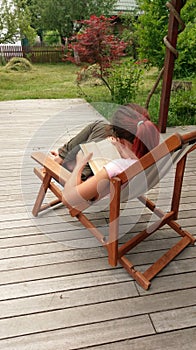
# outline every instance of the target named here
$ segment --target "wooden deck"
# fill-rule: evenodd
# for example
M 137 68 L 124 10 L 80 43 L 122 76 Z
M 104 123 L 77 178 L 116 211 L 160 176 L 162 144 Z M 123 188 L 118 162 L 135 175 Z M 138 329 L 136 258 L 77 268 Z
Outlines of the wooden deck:
M 30 157 L 31 151 L 53 149 L 74 134 L 85 124 L 98 117 L 92 108 L 81 100 L 28 100 L 20 101 L 0 102 L 1 137 L 0 142 L 1 161 L 0 184 L 1 193 L 0 206 L 0 350 L 68 350 L 73 349 L 130 350 L 188 350 L 193 349 L 196 342 L 196 250 L 194 246 L 189 246 L 153 280 L 151 288 L 147 291 L 142 290 L 121 267 L 110 268 L 107 262 L 106 251 L 91 239 L 85 231 L 80 232 L 80 226 L 70 221 L 64 208 L 48 211 L 35 220 L 30 213 L 40 182 L 33 173 L 34 162 Z M 192 234 L 196 234 L 196 151 L 189 158 L 184 181 L 179 222 L 189 230 Z M 137 266 L 147 265 L 177 239 L 169 228 L 161 231 L 159 236 L 156 234 L 134 251 L 134 261 Z M 144 212 L 133 230 L 141 229 L 149 219 L 148 213 Z M 94 218 L 99 225 L 108 218 L 102 212 L 97 212 Z M 176 130 L 183 133 L 196 128 L 192 126 L 185 128 L 169 129 L 164 137 Z M 127 208 L 123 213 L 125 225 L 130 217 Z M 168 193 L 171 186 L 170 181 L 164 183 L 165 188 L 164 193 Z

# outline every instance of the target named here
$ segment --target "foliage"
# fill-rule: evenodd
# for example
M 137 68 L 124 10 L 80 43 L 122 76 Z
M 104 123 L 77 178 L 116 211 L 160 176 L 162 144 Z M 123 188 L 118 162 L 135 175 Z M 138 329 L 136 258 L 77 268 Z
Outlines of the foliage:
M 135 11 L 131 11 L 133 12 L 120 13 L 119 17 L 124 28 L 121 34 L 120 33 L 120 38 L 124 41 L 128 43 L 127 47 L 126 48 L 126 53 L 136 59 L 138 58 L 137 50 L 138 46 L 138 39 L 136 33 L 136 25 L 138 17 L 138 16 Z
M 9 0 L 11 1 L 2 0 L 0 11 L 0 43 L 13 43 L 23 37 L 28 37 L 29 41 L 34 41 L 35 33 L 34 29 L 30 26 L 31 18 L 30 12 L 27 6 L 26 0 Z
M 9 4 L 6 0 L 2 0 L 2 1 L 0 9 L 0 43 L 13 43 L 17 35 L 17 30 L 18 30 L 16 21 L 15 20 L 15 12 L 16 12 L 12 7 L 12 3 L 10 2 Z
M 111 88 L 111 92 L 112 100 L 116 103 L 120 104 L 124 104 L 135 100 L 137 92 L 138 92 L 139 86 L 141 79 L 142 70 L 141 66 L 137 64 L 131 59 L 123 61 L 125 62 L 118 64 L 113 64 L 109 71 L 109 75 L 108 80 Z
M 196 11 L 195 0 L 189 0 L 182 9 L 181 16 L 186 25 L 185 30 L 179 34 L 178 38 L 177 47 L 179 55 L 175 63 L 175 73 L 174 71 L 176 77 L 185 77 L 190 76 L 195 74 L 196 70 L 196 54 L 195 56 L 196 48 Z
M 50 46 L 56 45 L 61 43 L 60 42 L 59 33 L 56 31 L 46 31 L 46 33 L 44 35 L 44 43 L 45 43 Z
M 138 36 L 139 47 L 138 51 L 141 58 L 148 58 L 150 63 L 154 66 L 159 68 L 163 67 L 165 55 L 165 47 L 163 43 L 163 38 L 167 35 L 168 27 L 168 16 L 169 12 L 166 7 L 166 0 L 158 0 L 154 1 L 150 0 L 136 0 L 141 10 L 141 15 L 139 15 L 136 33 Z M 195 0 L 183 1 L 184 5 L 180 11 L 180 15 L 186 26 L 184 31 L 178 35 L 177 46 L 179 54 L 178 58 L 175 63 L 175 73 L 176 77 L 182 77 L 194 74 L 196 66 L 196 60 L 195 55 L 196 47 L 196 43 L 195 39 L 196 35 L 196 11 Z
M 171 93 L 169 110 L 168 115 L 167 126 L 191 125 L 196 125 L 196 95 L 195 84 L 193 84 L 192 90 L 179 90 Z M 159 93 L 154 94 L 152 98 L 151 103 L 149 107 L 149 111 L 151 118 L 153 122 L 158 123 L 159 110 L 160 106 L 160 91 Z
M 168 11 L 165 5 L 167 0 L 158 0 L 154 1 L 148 0 L 139 0 L 137 1 L 141 11 L 141 14 L 139 15 L 136 33 L 138 37 L 139 47 L 139 53 L 141 58 L 147 58 L 152 65 L 153 66 L 160 68 L 163 66 L 165 53 L 165 47 L 163 43 L 163 37 L 167 34 L 168 18 Z
M 20 34 L 20 38 L 27 38 L 30 45 L 34 43 L 36 36 L 36 32 L 34 28 L 32 28 L 31 23 L 31 14 L 30 10 L 27 5 L 27 0 L 14 0 L 15 6 L 17 10 L 17 15 L 18 23 Z
M 196 125 L 196 94 L 195 94 L 191 91 L 179 91 L 177 92 L 176 92 L 171 96 L 169 112 L 168 117 L 168 126 L 183 125 Z
M 112 29 L 111 18 L 107 18 L 104 16 L 97 17 L 94 15 L 88 20 L 81 21 L 84 26 L 85 24 L 85 29 L 73 37 L 73 41 L 68 47 L 68 53 L 66 59 L 77 64 L 83 63 L 87 63 L 92 65 L 95 64 L 99 67 L 99 73 L 97 74 L 105 84 L 110 91 L 112 90 L 109 85 L 107 80 L 108 68 L 111 67 L 112 62 L 117 61 L 120 57 L 124 56 L 124 51 L 126 47 L 126 43 L 122 41 L 112 34 Z
M 33 66 L 31 64 L 27 59 L 20 57 L 12 57 L 8 63 L 7 63 L 5 67 L 6 71 L 27 71 L 32 70 Z
M 5 66 L 6 65 L 6 61 L 4 55 L 2 54 L 0 54 L 0 65 Z
M 55 31 L 57 30 L 63 42 L 65 37 L 69 37 L 73 34 L 73 30 L 77 30 L 76 21 L 81 20 L 85 18 L 88 19 L 92 14 L 96 14 L 98 17 L 102 14 L 108 15 L 112 8 L 116 0 L 86 0 L 84 5 L 84 0 L 77 0 L 77 2 L 73 2 L 72 0 L 28 0 L 28 5 L 32 14 L 32 26 L 37 30 L 39 34 L 43 31 L 53 30 Z
M 175 69 L 174 73 L 177 78 L 190 76 L 196 72 L 196 58 L 195 54 L 196 50 L 196 22 L 194 23 L 188 23 L 184 32 L 183 31 L 179 37 L 178 44 L 178 54 L 179 52 L 178 58 L 175 63 Z

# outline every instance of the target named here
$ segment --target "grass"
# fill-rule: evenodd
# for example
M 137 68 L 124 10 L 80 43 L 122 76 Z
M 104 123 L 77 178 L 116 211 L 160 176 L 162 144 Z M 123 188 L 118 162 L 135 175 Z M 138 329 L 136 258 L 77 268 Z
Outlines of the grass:
M 85 86 L 84 94 L 82 94 L 76 83 L 76 79 L 79 68 L 72 64 L 58 63 L 60 64 L 34 64 L 32 70 L 27 72 L 21 71 L 6 71 L 4 67 L 0 67 L 0 101 L 30 99 L 55 99 L 88 97 L 86 99 L 95 99 L 95 101 L 110 100 L 110 94 L 104 86 Z
M 7 100 L 30 99 L 45 99 L 72 98 L 76 98 L 78 93 L 76 84 L 75 84 L 77 68 L 73 65 L 57 64 L 42 64 L 38 65 L 34 65 L 32 70 L 28 72 L 5 71 L 5 69 L 1 68 L 0 73 L 0 100 L 3 101 Z
M 4 67 L 0 67 L 0 101 L 24 99 L 30 99 L 55 98 L 53 99 L 62 98 L 72 98 L 85 97 L 89 100 L 96 101 L 112 101 L 109 92 L 105 86 L 94 86 L 91 84 L 86 84 L 82 87 L 83 95 L 78 88 L 76 82 L 78 67 L 69 63 L 61 63 L 59 64 L 34 64 L 32 70 L 27 72 L 21 71 L 6 71 Z M 148 74 L 145 82 L 145 86 L 140 97 L 141 101 L 145 100 L 148 91 L 151 87 L 156 77 L 156 71 L 153 69 L 152 74 Z
M 84 98 L 90 102 L 112 102 L 109 92 L 105 86 L 94 86 L 91 84 L 85 84 L 82 88 L 82 92 L 77 86 L 76 81 L 77 73 L 79 69 L 77 66 L 69 63 L 60 63 L 58 64 L 34 64 L 32 70 L 27 72 L 21 71 L 6 71 L 4 66 L 0 66 L 0 101 L 34 99 L 49 99 Z M 181 101 L 177 101 L 177 97 L 171 95 L 170 108 L 168 121 L 168 125 L 175 125 L 196 124 L 196 78 L 191 79 L 193 86 L 190 97 L 186 94 L 179 97 Z M 157 77 L 158 73 L 156 69 L 152 69 L 144 74 L 144 83 L 141 85 L 140 90 L 134 102 L 144 105 L 148 95 Z M 156 92 L 151 99 L 149 107 L 149 111 L 153 121 L 157 122 L 158 116 L 161 88 L 161 83 Z M 188 97 L 189 101 L 189 105 L 192 104 L 191 110 L 187 112 L 187 108 L 184 108 L 184 102 Z M 176 111 L 176 107 L 178 105 L 178 111 Z

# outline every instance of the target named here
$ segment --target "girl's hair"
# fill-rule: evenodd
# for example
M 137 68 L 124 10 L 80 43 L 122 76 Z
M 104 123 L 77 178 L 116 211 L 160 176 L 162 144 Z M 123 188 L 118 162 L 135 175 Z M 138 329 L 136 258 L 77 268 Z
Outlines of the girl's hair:
M 150 120 L 150 116 L 148 110 L 145 108 L 137 104 L 133 103 L 130 103 L 128 104 L 125 105 L 128 106 L 130 108 L 131 108 L 136 111 L 140 114 L 145 118 L 149 120 Z
M 159 141 L 159 132 L 157 127 L 151 121 L 147 110 L 139 105 L 133 104 L 128 104 L 120 107 L 118 109 L 114 114 L 112 118 L 112 122 L 111 122 L 113 130 L 115 136 L 121 139 L 125 139 L 133 144 L 132 149 L 138 158 L 140 158 L 156 146 L 158 145 Z

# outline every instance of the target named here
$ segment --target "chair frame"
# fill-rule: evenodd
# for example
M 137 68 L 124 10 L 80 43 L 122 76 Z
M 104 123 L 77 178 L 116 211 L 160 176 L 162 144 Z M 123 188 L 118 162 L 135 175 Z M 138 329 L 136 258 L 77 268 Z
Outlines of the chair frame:
M 72 208 L 67 202 L 67 206 L 71 216 L 76 217 L 98 240 L 107 250 L 109 264 L 115 268 L 119 262 L 138 284 L 146 290 L 150 287 L 152 279 L 176 257 L 181 252 L 190 244 L 194 244 L 196 239 L 187 231 L 183 229 L 176 221 L 178 217 L 183 179 L 186 163 L 187 155 L 191 152 L 196 149 L 196 131 L 183 135 L 173 134 L 134 164 L 126 171 L 115 177 L 110 180 L 112 195 L 110 203 L 109 230 L 108 240 L 106 241 L 105 237 L 93 224 L 84 213 Z M 166 213 L 156 206 L 154 202 L 148 198 L 142 195 L 137 198 L 158 217 L 158 221 L 154 222 L 150 226 L 123 244 L 119 245 L 119 228 L 120 206 L 120 197 L 122 185 L 136 176 L 142 171 L 147 169 L 168 154 L 180 149 L 185 145 L 190 145 L 187 151 L 177 163 L 170 211 Z M 54 206 L 62 202 L 62 190 L 51 180 L 56 179 L 63 187 L 69 177 L 70 173 L 48 156 L 40 152 L 34 152 L 31 157 L 44 167 L 44 172 L 38 168 L 34 169 L 35 174 L 39 177 L 42 183 L 32 211 L 33 215 L 36 216 L 42 211 Z M 173 246 L 155 262 L 144 272 L 137 271 L 133 264 L 125 255 L 141 242 L 166 224 L 170 226 L 181 238 L 177 243 Z M 42 204 L 45 196 L 48 189 L 52 191 L 57 198 L 48 204 Z

